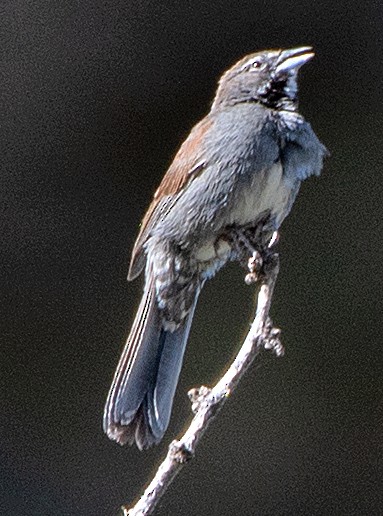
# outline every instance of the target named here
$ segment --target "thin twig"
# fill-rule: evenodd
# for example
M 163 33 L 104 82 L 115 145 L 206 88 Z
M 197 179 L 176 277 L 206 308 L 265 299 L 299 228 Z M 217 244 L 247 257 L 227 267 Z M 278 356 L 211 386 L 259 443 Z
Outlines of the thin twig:
M 272 327 L 269 317 L 269 312 L 274 288 L 279 270 L 279 259 L 277 254 L 269 254 L 267 265 L 263 267 L 263 274 L 260 283 L 255 317 L 248 334 L 238 354 L 224 375 L 212 389 L 203 386 L 188 393 L 192 403 L 192 409 L 195 415 L 189 427 L 181 438 L 171 443 L 166 457 L 159 467 L 154 477 L 142 496 L 133 507 L 129 508 L 124 506 L 120 509 L 125 516 L 144 516 L 152 514 L 155 507 L 175 477 L 189 460 L 193 458 L 197 444 L 209 425 L 230 395 L 234 390 L 242 377 L 262 348 L 271 349 L 280 357 L 283 353 L 283 348 L 279 339 L 280 331 Z M 250 273 L 247 277 L 247 282 L 255 281 L 256 277 L 254 273 L 254 262 L 249 259 L 249 265 Z

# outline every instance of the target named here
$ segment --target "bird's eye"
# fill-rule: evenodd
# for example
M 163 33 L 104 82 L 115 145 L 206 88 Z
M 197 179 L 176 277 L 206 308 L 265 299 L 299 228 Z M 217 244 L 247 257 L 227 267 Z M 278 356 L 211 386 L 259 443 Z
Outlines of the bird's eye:
M 253 67 L 251 68 L 257 69 L 261 67 L 262 63 L 260 60 L 257 60 L 253 61 L 253 62 L 251 66 Z

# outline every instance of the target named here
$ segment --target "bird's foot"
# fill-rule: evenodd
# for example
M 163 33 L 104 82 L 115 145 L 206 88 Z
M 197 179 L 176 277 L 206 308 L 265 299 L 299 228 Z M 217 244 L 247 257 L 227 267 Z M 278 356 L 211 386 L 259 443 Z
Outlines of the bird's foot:
M 255 283 L 258 281 L 263 265 L 263 260 L 262 256 L 258 251 L 254 250 L 252 256 L 248 260 L 247 265 L 249 272 L 245 277 L 245 283 L 248 285 Z
M 279 238 L 278 230 L 271 232 L 269 227 L 266 228 L 260 224 L 254 227 L 244 228 L 236 228 L 231 234 L 231 243 L 236 259 L 249 271 L 245 278 L 245 282 L 249 285 L 261 280 L 266 277 L 270 269 L 275 263 L 275 253 L 273 249 L 278 242 Z

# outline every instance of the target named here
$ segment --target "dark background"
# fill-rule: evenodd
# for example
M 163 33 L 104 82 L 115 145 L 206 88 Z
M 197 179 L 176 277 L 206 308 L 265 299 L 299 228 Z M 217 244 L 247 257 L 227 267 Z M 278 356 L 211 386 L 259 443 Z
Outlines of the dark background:
M 301 73 L 301 109 L 332 154 L 321 177 L 306 181 L 292 213 L 282 228 L 280 246 L 282 265 L 272 309 L 275 324 L 281 327 L 287 352 L 283 359 L 265 355 L 261 367 L 253 367 L 202 441 L 196 458 L 178 477 L 157 510 L 157 515 L 366 515 L 383 513 L 382 244 L 382 167 L 383 3 L 376 1 L 247 1 L 240 2 L 91 0 L 65 2 L 1 0 L 0 236 L 1 345 L 0 352 L 0 515 L 114 515 L 122 503 L 131 501 L 154 471 L 169 443 L 191 418 L 186 390 L 202 383 L 212 383 L 223 370 L 244 336 L 253 308 L 254 289 L 243 284 L 243 271 L 233 264 L 205 288 L 195 319 L 169 430 L 161 446 L 143 453 L 111 443 L 101 431 L 103 405 L 117 361 L 139 300 L 142 281 L 126 284 L 129 256 L 143 212 L 177 148 L 195 122 L 207 112 L 220 74 L 243 55 L 258 49 L 313 44 L 317 56 Z

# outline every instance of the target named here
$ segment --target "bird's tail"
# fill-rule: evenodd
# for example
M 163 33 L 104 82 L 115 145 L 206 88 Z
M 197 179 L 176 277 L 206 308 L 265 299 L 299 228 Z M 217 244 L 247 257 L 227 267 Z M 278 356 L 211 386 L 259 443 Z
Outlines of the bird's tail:
M 184 353 L 199 292 L 197 287 L 191 309 L 180 326 L 173 332 L 164 328 L 160 311 L 157 304 L 154 281 L 149 273 L 139 308 L 118 365 L 105 407 L 103 426 L 107 435 L 121 444 L 136 442 L 139 449 L 144 449 L 160 441 L 168 426 L 174 396 L 182 364 Z

